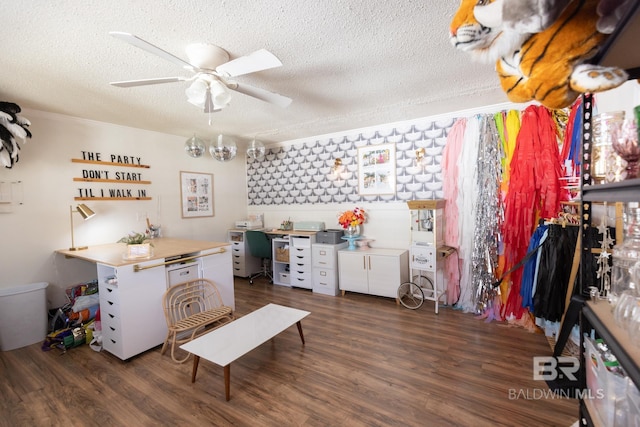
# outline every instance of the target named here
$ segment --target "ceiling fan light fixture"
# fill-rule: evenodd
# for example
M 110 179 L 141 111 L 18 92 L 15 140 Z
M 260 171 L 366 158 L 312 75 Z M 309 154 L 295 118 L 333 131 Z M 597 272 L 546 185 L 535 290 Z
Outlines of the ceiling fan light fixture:
M 186 153 L 190 156 L 194 158 L 199 158 L 205 153 L 206 147 L 203 141 L 195 136 L 195 133 L 194 136 L 186 141 L 184 147 Z
M 185 91 L 185 93 L 190 103 L 197 106 L 203 106 L 205 102 L 206 93 L 207 89 L 207 83 L 200 79 L 196 79 Z
M 231 100 L 231 96 L 222 83 L 216 80 L 210 83 L 210 88 L 213 100 L 213 103 L 217 106 L 224 107 L 228 105 Z
M 209 148 L 210 153 L 214 159 L 219 161 L 224 162 L 232 160 L 236 156 L 237 152 L 237 145 L 233 139 L 227 136 L 220 134 L 217 138 L 213 140 Z
M 248 74 L 282 66 L 281 60 L 264 48 L 247 55 L 238 57 L 231 60 L 228 51 L 218 46 L 207 43 L 195 43 L 187 47 L 188 62 L 130 33 L 118 32 L 109 32 L 112 36 L 141 49 L 160 57 L 193 73 L 193 77 L 169 77 L 111 82 L 112 85 L 125 88 L 139 86 L 176 82 L 192 81 L 186 91 L 188 102 L 201 108 L 207 113 L 218 111 L 228 105 L 231 99 L 230 91 L 235 91 L 266 102 L 285 107 L 291 103 L 291 99 L 275 93 L 246 84 L 230 83 L 224 79 Z
M 262 160 L 264 157 L 266 152 L 266 148 L 263 142 L 258 140 L 254 139 L 249 143 L 246 153 L 247 157 L 253 159 L 258 160 Z

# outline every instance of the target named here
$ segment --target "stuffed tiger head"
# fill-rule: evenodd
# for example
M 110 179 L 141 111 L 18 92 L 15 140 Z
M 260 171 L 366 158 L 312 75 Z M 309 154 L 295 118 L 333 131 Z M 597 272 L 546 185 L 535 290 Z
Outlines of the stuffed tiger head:
M 460 6 L 450 24 L 450 41 L 456 48 L 471 54 L 474 59 L 486 63 L 493 63 L 501 57 L 510 53 L 519 48 L 529 35 L 503 28 L 498 21 L 490 27 L 479 23 L 474 14 L 474 10 L 484 8 L 490 8 L 494 0 L 462 0 Z
M 504 13 L 504 0 L 461 0 L 461 4 L 451 23 L 450 38 L 455 47 L 469 53 L 476 59 L 495 61 L 497 74 L 504 91 L 512 102 L 527 102 L 534 99 L 550 109 L 560 109 L 571 105 L 580 93 L 605 91 L 618 86 L 626 80 L 628 74 L 617 68 L 592 64 L 588 62 L 603 44 L 608 36 L 597 30 L 599 0 L 572 0 L 553 22 L 549 22 L 549 16 L 554 16 L 558 11 L 547 9 L 542 14 L 528 13 L 526 7 Z M 563 7 L 562 0 L 511 0 L 510 4 L 530 5 L 538 3 Z M 528 28 L 543 28 L 538 32 L 522 32 L 523 27 L 513 20 L 514 16 L 519 16 L 523 25 Z

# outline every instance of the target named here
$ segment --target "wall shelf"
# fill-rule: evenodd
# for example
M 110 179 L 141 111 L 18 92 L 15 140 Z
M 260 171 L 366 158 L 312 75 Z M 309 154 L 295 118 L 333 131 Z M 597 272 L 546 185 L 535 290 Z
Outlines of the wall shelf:
M 151 181 L 141 180 L 125 180 L 109 179 L 87 178 L 79 178 L 75 177 L 77 178 L 73 178 L 73 181 L 84 182 L 96 182 L 111 183 L 134 184 L 151 184 Z
M 584 185 L 582 191 L 582 200 L 593 202 L 597 201 L 602 202 L 636 202 L 640 198 L 638 194 L 634 189 L 640 188 L 640 178 L 636 178 L 617 182 L 595 185 Z
M 72 158 L 71 161 L 75 163 L 95 164 L 107 166 L 133 167 L 134 168 L 150 168 L 150 165 L 139 165 L 128 163 L 124 163 L 110 162 L 90 160 L 78 159 Z
M 108 201 L 119 200 L 152 200 L 152 198 L 150 197 L 74 197 L 74 200 L 81 201 L 103 201 L 110 200 Z

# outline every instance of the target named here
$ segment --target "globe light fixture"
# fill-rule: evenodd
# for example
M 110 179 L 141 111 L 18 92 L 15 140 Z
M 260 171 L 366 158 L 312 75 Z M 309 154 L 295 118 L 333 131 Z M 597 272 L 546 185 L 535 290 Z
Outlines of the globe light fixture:
M 264 158 L 266 150 L 264 143 L 260 141 L 253 139 L 249 144 L 246 153 L 247 157 L 253 159 L 257 160 L 261 160 Z
M 220 134 L 212 142 L 209 148 L 210 153 L 216 160 L 224 162 L 232 160 L 236 156 L 237 152 L 237 146 L 234 140 L 227 136 Z
M 185 151 L 188 155 L 192 157 L 197 158 L 201 157 L 204 153 L 206 149 L 205 143 L 201 139 L 197 138 L 194 133 L 194 136 L 186 141 L 184 147 Z

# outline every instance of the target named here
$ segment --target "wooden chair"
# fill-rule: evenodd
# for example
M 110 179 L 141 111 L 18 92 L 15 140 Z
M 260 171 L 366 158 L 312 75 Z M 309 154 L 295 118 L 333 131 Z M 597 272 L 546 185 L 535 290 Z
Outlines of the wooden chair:
M 205 279 L 196 279 L 173 285 L 167 289 L 163 296 L 163 307 L 168 328 L 168 332 L 161 351 L 162 356 L 170 344 L 171 348 L 171 358 L 178 363 L 183 363 L 189 358 L 190 353 L 179 359 L 176 352 L 180 345 L 190 341 L 233 320 L 234 316 L 231 307 L 224 304 L 216 286 L 212 281 Z

